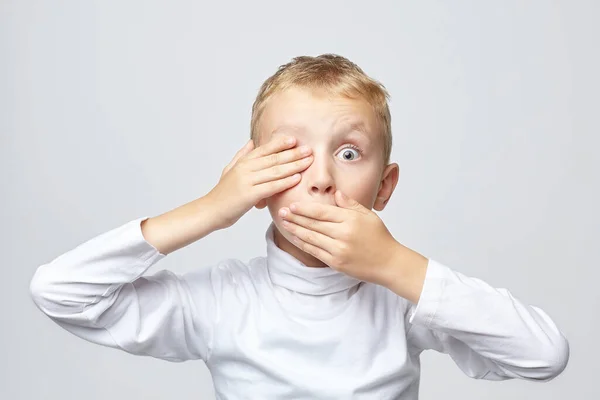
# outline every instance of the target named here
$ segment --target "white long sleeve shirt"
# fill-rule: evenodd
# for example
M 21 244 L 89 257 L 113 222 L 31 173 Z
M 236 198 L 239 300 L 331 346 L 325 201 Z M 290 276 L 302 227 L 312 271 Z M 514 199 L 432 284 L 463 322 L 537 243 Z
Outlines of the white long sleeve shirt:
M 478 279 L 465 276 L 430 258 L 420 301 L 415 305 L 382 286 L 360 281 L 330 268 L 309 268 L 276 246 L 273 240 L 274 223 L 266 231 L 266 257 L 256 257 L 247 262 L 230 259 L 180 275 L 164 269 L 152 275 L 143 274 L 164 256 L 143 238 L 139 218 L 91 239 L 38 268 L 30 283 L 31 294 L 38 308 L 65 329 L 86 340 L 132 353 L 173 361 L 202 359 L 211 371 L 217 399 L 418 399 L 421 351 L 430 349 L 449 354 L 461 370 L 470 377 L 497 380 L 513 378 L 544 381 L 554 378 L 565 368 L 569 357 L 569 345 L 550 317 L 538 308 L 523 304 L 504 289 L 496 289 Z

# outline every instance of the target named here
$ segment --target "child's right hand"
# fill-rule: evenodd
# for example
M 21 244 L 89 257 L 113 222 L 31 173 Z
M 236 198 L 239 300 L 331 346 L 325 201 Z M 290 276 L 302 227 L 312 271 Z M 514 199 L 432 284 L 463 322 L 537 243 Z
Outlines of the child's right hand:
M 300 147 L 294 148 L 296 141 L 294 137 L 281 135 L 261 146 L 254 148 L 254 144 L 251 139 L 243 148 L 238 151 L 230 163 L 224 168 L 219 182 L 207 195 L 215 200 L 219 206 L 219 212 L 222 219 L 221 226 L 226 228 L 232 225 L 253 207 L 264 208 L 266 204 L 265 199 L 273 195 L 295 186 L 300 180 L 300 172 L 306 169 L 312 162 L 312 151 L 310 147 Z M 290 138 L 292 142 L 285 142 Z

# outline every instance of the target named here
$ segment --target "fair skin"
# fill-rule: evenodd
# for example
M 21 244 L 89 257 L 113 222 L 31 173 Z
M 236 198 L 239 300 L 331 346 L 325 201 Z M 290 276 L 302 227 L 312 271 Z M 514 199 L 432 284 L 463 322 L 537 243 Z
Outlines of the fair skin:
M 323 261 L 301 250 L 291 243 L 291 234 L 281 226 L 283 219 L 279 213 L 282 208 L 288 208 L 293 201 L 307 201 L 323 204 L 335 205 L 334 195 L 337 188 L 371 210 L 374 206 L 382 210 L 397 184 L 399 168 L 397 164 L 383 165 L 382 142 L 379 123 L 369 104 L 362 100 L 352 100 L 340 96 L 328 98 L 325 94 L 299 88 L 291 88 L 283 92 L 277 93 L 270 99 L 262 115 L 258 129 L 259 133 L 259 145 L 268 142 L 279 134 L 289 134 L 296 137 L 298 145 L 308 145 L 312 150 L 313 161 L 310 166 L 301 173 L 301 181 L 298 185 L 268 198 L 259 207 L 267 205 L 276 227 L 275 234 L 275 243 L 283 250 L 289 253 L 309 267 L 327 267 Z M 362 124 L 363 128 L 359 131 L 351 127 L 353 123 Z M 355 149 L 349 146 L 358 146 L 360 152 Z
M 309 267 L 332 267 L 363 280 L 382 284 L 416 302 L 420 294 L 428 259 L 396 242 L 377 216 L 369 210 L 383 211 L 397 184 L 399 175 L 398 163 L 384 165 L 381 126 L 371 106 L 364 99 L 353 99 L 302 88 L 292 88 L 276 94 L 269 101 L 259 123 L 259 143 L 267 143 L 282 134 L 293 134 L 299 144 L 312 148 L 312 162 L 301 174 L 301 180 L 298 184 L 259 203 L 258 208 L 267 206 L 276 226 L 274 237 L 276 245 Z M 345 268 L 333 265 L 332 255 L 323 243 L 329 241 L 330 247 L 339 246 L 341 242 L 332 240 L 336 229 L 349 231 L 349 223 L 344 224 L 345 218 L 358 221 L 355 244 L 346 243 L 346 257 L 364 264 Z M 352 209 L 352 203 L 343 203 L 342 197 L 335 197 L 338 190 L 359 206 L 354 213 L 364 218 L 353 219 L 352 213 L 340 213 L 341 209 Z M 391 267 L 394 263 L 405 263 L 412 262 L 415 268 L 400 269 Z M 413 283 L 408 287 L 396 287 L 398 278 L 407 281 L 410 276 Z M 390 268 L 363 268 L 379 258 L 378 265 L 389 264 Z M 290 209 L 291 203 L 297 206 L 296 212 Z M 351 254 L 350 248 L 355 249 L 357 254 Z M 370 235 L 369 227 L 374 227 Z
M 370 107 L 364 100 L 325 95 L 319 92 L 293 88 L 275 95 L 269 100 L 260 121 L 259 145 L 255 148 L 253 140 L 245 144 L 224 169 L 218 184 L 206 195 L 162 214 L 145 220 L 141 227 L 144 238 L 160 252 L 166 255 L 198 240 L 216 230 L 229 228 L 253 207 L 268 208 L 276 226 L 275 243 L 309 267 L 330 267 L 362 280 L 385 286 L 398 295 L 417 303 L 422 290 L 428 259 L 394 240 L 381 220 L 372 210 L 383 211 L 398 181 L 398 164 L 384 165 L 378 121 Z

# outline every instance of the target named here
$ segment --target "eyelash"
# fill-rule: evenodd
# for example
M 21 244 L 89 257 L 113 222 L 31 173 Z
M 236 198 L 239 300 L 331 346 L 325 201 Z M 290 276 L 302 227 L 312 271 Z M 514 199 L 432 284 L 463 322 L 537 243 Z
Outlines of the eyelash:
M 347 148 L 351 148 L 357 151 L 361 156 L 363 155 L 363 151 L 358 147 L 352 144 L 347 144 L 343 149 Z

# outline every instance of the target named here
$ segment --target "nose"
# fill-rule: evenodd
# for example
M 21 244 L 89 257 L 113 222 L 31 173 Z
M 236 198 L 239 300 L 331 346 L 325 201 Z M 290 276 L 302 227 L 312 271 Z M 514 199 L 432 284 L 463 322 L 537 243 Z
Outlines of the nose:
M 313 161 L 309 167 L 304 171 L 304 178 L 307 183 L 307 187 L 309 191 L 309 195 L 316 196 L 322 195 L 327 196 L 333 196 L 336 190 L 334 177 L 333 174 L 333 166 L 330 159 L 323 155 L 319 155 L 317 151 L 313 149 Z

